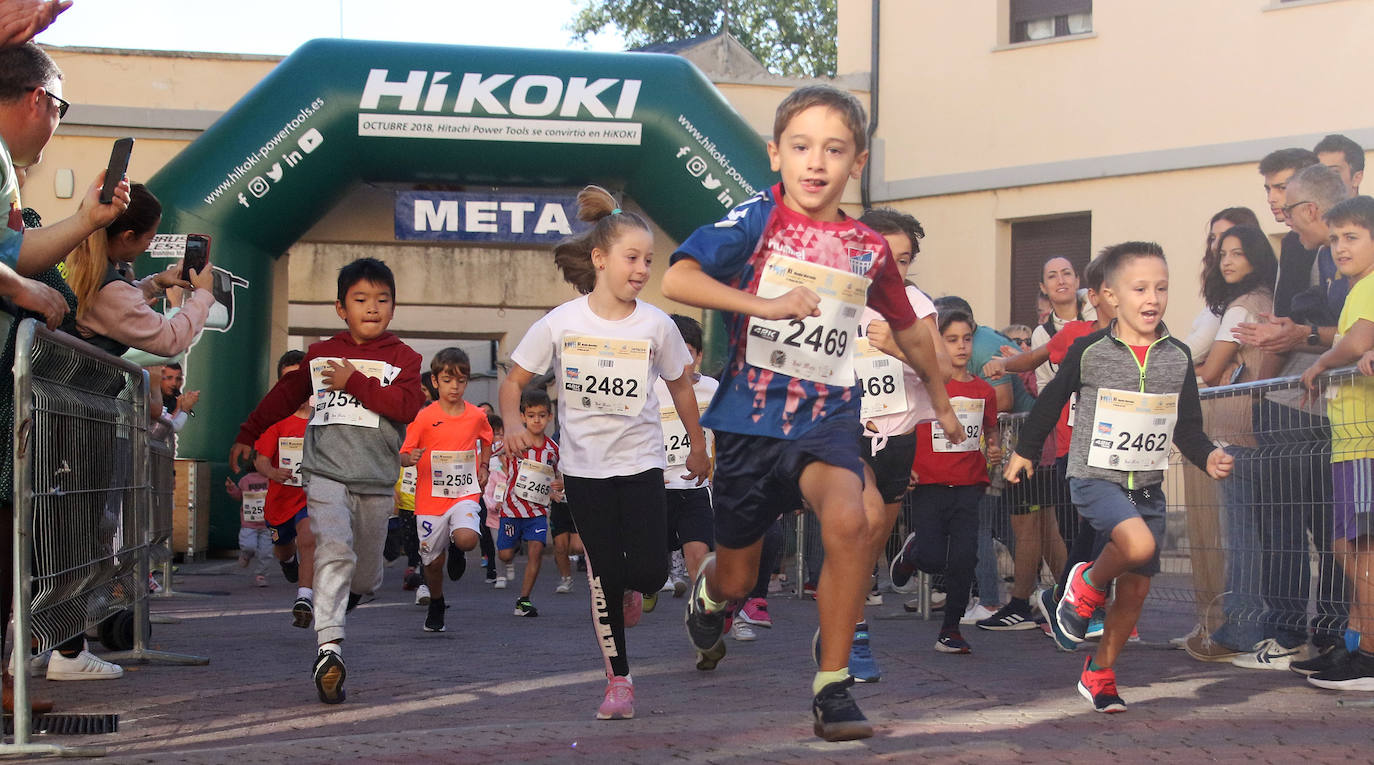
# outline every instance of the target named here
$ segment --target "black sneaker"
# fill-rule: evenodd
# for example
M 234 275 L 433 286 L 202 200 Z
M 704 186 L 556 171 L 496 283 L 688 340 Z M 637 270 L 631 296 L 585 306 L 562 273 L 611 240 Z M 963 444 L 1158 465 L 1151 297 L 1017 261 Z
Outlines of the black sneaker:
M 279 561 L 285 579 L 290 583 L 294 584 L 298 582 L 299 578 L 299 565 L 298 558 L 294 556 L 288 561 Z
M 1355 653 L 1346 653 L 1347 658 L 1341 664 L 1309 676 L 1307 681 L 1318 688 L 1347 691 L 1374 691 L 1374 657 L 1359 651 Z
M 349 592 L 346 608 L 346 613 L 349 613 L 357 607 L 361 601 L 362 595 L 358 593 Z
M 844 741 L 873 737 L 873 728 L 861 711 L 848 690 L 855 683 L 851 677 L 844 680 L 826 685 L 813 699 L 812 709 L 813 715 L 813 733 L 827 741 Z
M 576 567 L 576 571 L 585 573 L 587 571 L 586 554 L 577 556 Z
M 1019 603 L 1011 600 L 992 616 L 977 622 L 976 626 L 984 630 L 999 631 L 1010 631 L 1036 629 L 1036 625 L 1028 602 Z
M 446 567 L 447 575 L 451 581 L 457 581 L 462 577 L 466 570 L 467 564 L 465 553 L 458 548 L 451 540 L 448 545 Z
M 901 591 L 910 581 L 917 569 L 914 564 L 916 544 L 916 533 L 912 532 L 907 536 L 899 553 L 892 560 L 889 571 L 891 583 L 894 589 Z
M 957 629 L 941 630 L 934 648 L 937 652 L 952 654 L 967 654 L 971 653 L 971 647 Z
M 302 597 L 298 597 L 293 604 L 292 610 L 293 626 L 300 628 L 306 628 L 310 627 L 313 619 L 313 602 L 308 598 Z
M 1350 654 L 1342 642 L 1331 647 L 1317 657 L 1301 661 L 1290 662 L 1289 669 L 1296 673 L 1308 676 L 1327 671 L 1343 664 L 1349 660 Z
M 427 608 L 427 614 L 424 625 L 424 631 L 429 632 L 441 632 L 445 631 L 445 611 L 446 607 L 443 597 L 438 598 L 431 598 Z
M 708 556 L 694 582 L 685 613 L 684 622 L 691 642 L 698 655 L 697 669 L 705 671 L 713 670 L 726 653 L 724 638 L 726 612 L 711 614 L 706 611 L 700 595 L 705 586 L 704 577 L 705 563 L 710 561 L 713 556 Z
M 313 677 L 321 702 L 328 704 L 337 704 L 344 701 L 346 694 L 343 686 L 346 676 L 346 668 L 340 652 L 322 649 L 318 651 L 313 670 Z
M 532 603 L 528 597 L 517 598 L 517 600 L 513 614 L 522 617 L 535 617 L 539 616 L 537 608 Z
M 497 580 L 497 574 L 495 568 L 488 568 L 485 572 L 485 582 L 488 584 L 494 584 Z

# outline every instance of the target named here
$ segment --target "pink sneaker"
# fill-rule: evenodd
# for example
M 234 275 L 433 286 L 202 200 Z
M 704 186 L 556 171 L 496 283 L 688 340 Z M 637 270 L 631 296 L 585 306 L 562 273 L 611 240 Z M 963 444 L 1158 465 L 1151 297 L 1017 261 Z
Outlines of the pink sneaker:
M 749 598 L 739 610 L 738 617 L 741 621 L 758 627 L 771 628 L 772 624 L 767 602 L 764 598 Z
M 643 610 L 643 597 L 640 592 L 632 590 L 627 590 L 623 597 L 623 616 L 624 626 L 627 628 L 635 626 L 639 623 Z
M 599 707 L 596 716 L 598 720 L 630 719 L 634 718 L 634 699 L 633 686 L 629 678 L 617 676 L 610 679 L 607 685 L 603 701 Z

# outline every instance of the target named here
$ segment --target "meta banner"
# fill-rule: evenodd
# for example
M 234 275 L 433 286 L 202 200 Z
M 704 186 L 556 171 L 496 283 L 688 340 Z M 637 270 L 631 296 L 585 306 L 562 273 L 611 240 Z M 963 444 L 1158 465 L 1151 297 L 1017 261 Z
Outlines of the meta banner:
M 590 225 L 575 219 L 576 203 L 574 194 L 500 193 L 403 191 L 396 194 L 394 226 L 396 239 L 475 242 L 510 244 L 551 245 L 565 237 L 585 230 Z

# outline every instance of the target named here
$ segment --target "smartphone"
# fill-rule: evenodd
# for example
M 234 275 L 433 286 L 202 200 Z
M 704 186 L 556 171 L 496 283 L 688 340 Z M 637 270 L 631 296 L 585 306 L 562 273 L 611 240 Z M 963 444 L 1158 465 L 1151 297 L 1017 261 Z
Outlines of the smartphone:
M 135 138 L 127 137 L 115 141 L 112 150 L 99 200 L 101 204 L 108 204 L 112 202 L 115 190 L 126 174 Z
M 183 262 L 183 267 L 180 278 L 184 281 L 189 281 L 189 277 L 192 272 L 198 272 L 204 269 L 209 261 L 210 237 L 202 234 L 188 234 Z

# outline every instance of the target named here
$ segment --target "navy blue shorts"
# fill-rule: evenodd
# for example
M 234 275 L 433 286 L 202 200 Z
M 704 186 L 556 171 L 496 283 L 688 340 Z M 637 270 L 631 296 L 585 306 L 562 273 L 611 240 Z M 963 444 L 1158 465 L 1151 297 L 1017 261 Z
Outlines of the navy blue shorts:
M 856 418 L 825 421 L 796 440 L 715 431 L 716 463 L 712 492 L 716 545 L 728 548 L 745 548 L 760 540 L 780 514 L 802 508 L 799 480 L 804 468 L 815 460 L 852 471 L 863 481 L 865 465 L 858 449 L 862 427 Z
M 502 517 L 499 523 L 495 549 L 502 550 L 515 549 L 524 541 L 547 543 L 549 526 L 546 515 L 533 518 Z
M 667 546 L 669 550 L 676 550 L 690 542 L 700 542 L 713 549 L 713 515 L 711 490 L 704 486 L 690 489 L 666 489 Z
M 1092 525 L 1103 545 L 1117 525 L 1131 518 L 1139 518 L 1145 522 L 1154 539 L 1155 550 L 1151 560 L 1133 570 L 1135 574 L 1151 577 L 1160 572 L 1160 551 L 1165 540 L 1166 524 L 1166 500 L 1160 485 L 1131 490 L 1106 480 L 1069 478 L 1073 502 L 1081 516 Z
M 308 518 L 307 509 L 303 507 L 299 512 L 283 524 L 276 525 L 268 524 L 273 546 L 285 546 L 293 543 L 297 536 L 296 524 Z

